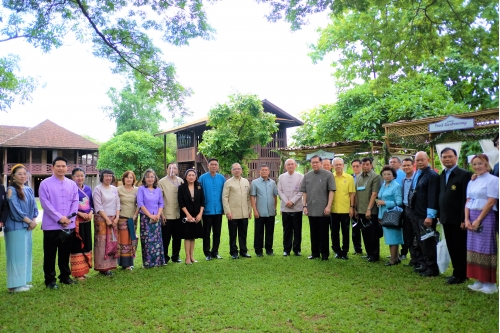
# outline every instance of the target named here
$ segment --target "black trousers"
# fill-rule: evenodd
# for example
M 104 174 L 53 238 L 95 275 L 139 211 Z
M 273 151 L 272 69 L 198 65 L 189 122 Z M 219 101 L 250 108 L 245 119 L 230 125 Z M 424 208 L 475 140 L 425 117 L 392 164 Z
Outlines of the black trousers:
M 460 224 L 443 224 L 443 228 L 445 235 L 447 247 L 448 249 L 453 267 L 453 276 L 461 279 L 466 278 L 467 250 L 467 231 L 460 228 Z
M 417 245 L 415 253 L 416 259 L 417 264 L 422 265 L 426 269 L 436 273 L 440 272 L 437 263 L 437 237 L 431 237 L 423 241 L 421 239 L 421 231 L 427 228 L 423 225 L 425 218 L 420 218 L 416 216 L 413 212 L 411 208 L 407 208 L 408 215 L 412 222 L 413 229 L 417 241 Z M 436 225 L 437 223 L 436 219 L 433 219 L 431 229 L 435 230 Z
M 220 239 L 222 223 L 222 214 L 218 214 L 214 215 L 203 215 L 203 226 L 204 230 L 203 243 L 203 249 L 205 256 L 214 256 L 218 255 L 218 251 L 220 243 Z M 213 240 L 212 247 L 210 250 L 211 240 L 211 233 L 213 233 Z
M 325 216 L 317 217 L 309 216 L 310 231 L 311 247 L 311 252 L 312 256 L 316 257 L 320 257 L 320 253 L 322 258 L 329 258 L 329 234 L 330 216 Z
M 347 256 L 349 251 L 350 239 L 350 221 L 349 214 L 331 213 L 331 230 L 332 250 L 340 256 Z M 342 232 L 342 248 L 340 245 L 340 240 L 339 235 L 340 229 Z
M 71 249 L 75 236 L 74 229 L 72 229 L 70 234 L 63 242 L 59 236 L 62 230 L 43 230 L 43 245 L 44 257 L 43 264 L 45 283 L 47 285 L 56 281 L 55 261 L 57 255 L 57 261 L 60 274 L 58 277 L 61 282 L 70 279 L 71 272 L 69 262 Z
M 246 241 L 248 228 L 248 217 L 243 219 L 236 219 L 228 220 L 229 237 L 230 247 L 230 255 L 232 256 L 238 254 L 238 248 L 236 244 L 236 238 L 238 238 L 240 249 L 240 254 L 244 254 L 248 252 Z
M 275 216 L 269 217 L 263 217 L 255 218 L 254 243 L 254 247 L 256 254 L 262 254 L 264 246 L 267 255 L 273 253 L 273 240 L 274 236 Z M 264 242 L 264 237 L 265 239 L 265 245 Z
M 412 224 L 411 220 L 406 212 L 406 208 L 405 208 L 402 216 L 403 220 L 403 239 L 404 243 L 401 248 L 401 255 L 406 255 L 410 253 L 412 263 L 415 263 L 414 257 L 416 257 L 415 252 L 415 246 L 416 242 L 415 235 Z
M 293 245 L 293 252 L 297 254 L 297 253 L 301 252 L 302 226 L 302 212 L 282 212 L 283 236 L 283 244 L 284 252 L 290 253 Z
M 362 248 L 361 233 L 360 226 L 358 223 L 357 225 L 352 227 L 352 236 L 351 234 L 353 246 L 356 253 L 362 253 Z
M 362 230 L 363 241 L 365 245 L 366 252 L 368 257 L 374 260 L 380 260 L 380 228 L 381 228 L 379 224 L 376 216 L 372 216 L 371 222 L 372 224 L 368 227 Z M 365 216 L 359 215 L 360 222 L 366 223 L 370 220 L 367 220 Z
M 179 252 L 180 254 L 181 242 L 181 231 L 182 223 L 181 219 L 167 219 L 166 225 L 162 225 L 162 238 L 165 258 L 165 262 L 168 262 L 171 258 L 173 262 L 180 258 Z M 172 255 L 170 258 L 168 255 L 168 249 L 172 239 Z

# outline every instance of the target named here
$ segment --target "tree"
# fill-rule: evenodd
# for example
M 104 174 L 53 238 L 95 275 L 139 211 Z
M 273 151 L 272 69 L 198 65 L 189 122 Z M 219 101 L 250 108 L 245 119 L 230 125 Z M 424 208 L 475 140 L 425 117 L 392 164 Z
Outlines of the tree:
M 31 96 L 37 85 L 37 80 L 30 77 L 21 77 L 16 73 L 19 69 L 19 57 L 13 55 L 9 55 L 0 59 L 0 111 L 7 111 L 16 100 L 21 103 L 31 100 Z
M 402 78 L 385 87 L 378 86 L 376 79 L 357 86 L 340 94 L 336 103 L 332 105 L 323 105 L 303 114 L 304 125 L 298 129 L 293 137 L 296 145 L 313 145 L 325 143 L 359 140 L 381 140 L 384 134 L 381 124 L 404 120 L 410 120 L 441 115 L 465 112 L 468 108 L 463 104 L 454 102 L 450 93 L 437 77 L 424 74 L 420 74 L 410 78 Z
M 145 86 L 150 93 L 171 101 L 170 96 L 184 96 L 190 92 L 181 88 L 175 77 L 174 65 L 163 60 L 160 49 L 156 47 L 147 32 L 154 31 L 160 33 L 163 40 L 175 45 L 187 45 L 190 39 L 199 37 L 210 40 L 213 30 L 207 22 L 202 0 L 147 0 L 130 2 L 121 0 L 73 0 L 69 1 L 3 0 L 3 10 L 0 14 L 0 43 L 21 38 L 47 52 L 62 45 L 65 35 L 72 31 L 80 41 L 91 41 L 94 55 L 109 60 L 113 65 L 113 72 L 120 73 L 133 71 L 135 75 L 143 78 Z
M 163 165 L 163 144 L 161 138 L 155 137 L 151 134 L 143 131 L 130 131 L 114 137 L 107 142 L 101 145 L 99 149 L 99 157 L 97 165 L 98 169 L 108 168 L 114 171 L 116 175 L 120 175 L 127 170 L 132 170 L 139 179 L 147 168 L 153 168 L 159 177 L 164 176 Z M 167 151 L 167 159 L 175 160 L 173 157 L 174 151 Z
M 258 156 L 252 146 L 259 145 L 265 145 L 272 140 L 272 134 L 278 131 L 278 125 L 275 121 L 275 115 L 265 112 L 264 111 L 261 100 L 255 95 L 247 95 L 236 93 L 229 96 L 229 101 L 224 104 L 218 104 L 209 111 L 207 126 L 212 128 L 203 133 L 203 140 L 199 146 L 199 151 L 208 158 L 219 158 L 221 172 L 226 173 L 230 172 L 232 163 L 240 163 L 244 170 L 245 175 L 248 170 L 247 163 Z

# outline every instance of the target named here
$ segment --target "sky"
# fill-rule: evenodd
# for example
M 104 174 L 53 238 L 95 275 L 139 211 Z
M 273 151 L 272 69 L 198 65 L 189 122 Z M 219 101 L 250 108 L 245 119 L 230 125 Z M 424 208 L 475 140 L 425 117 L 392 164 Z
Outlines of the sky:
M 333 103 L 336 97 L 330 57 L 315 65 L 307 55 L 309 51 L 308 45 L 315 43 L 318 38 L 317 28 L 326 26 L 328 22 L 326 13 L 312 15 L 309 24 L 299 31 L 293 33 L 286 22 L 271 23 L 263 16 L 269 12 L 267 5 L 257 4 L 256 0 L 240 0 L 236 1 L 222 0 L 206 7 L 209 23 L 216 29 L 215 40 L 192 40 L 189 46 L 177 47 L 163 43 L 156 43 L 163 51 L 164 59 L 175 64 L 178 81 L 195 92 L 186 101 L 187 108 L 193 112 L 193 116 L 185 118 L 186 122 L 206 116 L 212 106 L 227 101 L 227 96 L 236 91 L 258 95 L 262 99 L 266 99 L 292 115 L 299 117 L 301 112 L 311 109 L 321 104 Z M 88 135 L 103 142 L 111 138 L 116 126 L 101 109 L 110 103 L 106 93 L 110 87 L 121 88 L 125 81 L 121 75 L 111 73 L 109 61 L 92 56 L 90 44 L 82 44 L 69 37 L 63 46 L 45 55 L 22 39 L 0 43 L 0 57 L 10 53 L 20 56 L 21 75 L 37 77 L 44 86 L 37 89 L 33 96 L 33 100 L 24 104 L 14 104 L 7 113 L 0 113 L 0 124 L 32 127 L 48 119 L 80 135 Z M 163 131 L 174 126 L 171 120 L 159 125 Z M 163 115 L 168 119 L 172 119 L 166 110 Z

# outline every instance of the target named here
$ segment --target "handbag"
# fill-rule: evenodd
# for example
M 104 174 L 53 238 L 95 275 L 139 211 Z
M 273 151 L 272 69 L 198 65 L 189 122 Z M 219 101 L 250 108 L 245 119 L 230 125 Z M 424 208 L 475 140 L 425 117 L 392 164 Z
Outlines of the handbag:
M 118 252 L 118 247 L 116 229 L 111 226 L 106 226 L 106 237 L 105 250 L 104 259 L 113 258 L 117 258 L 119 257 Z
M 444 232 L 442 232 L 442 239 L 438 242 L 436 246 L 437 250 L 437 262 L 439 269 L 440 273 L 443 274 L 447 269 L 450 263 L 451 258 L 450 257 L 446 241 Z
M 381 224 L 383 227 L 396 228 L 401 228 L 402 226 L 402 218 L 401 218 L 403 210 L 399 207 L 397 206 L 392 209 L 386 210 L 383 215 Z

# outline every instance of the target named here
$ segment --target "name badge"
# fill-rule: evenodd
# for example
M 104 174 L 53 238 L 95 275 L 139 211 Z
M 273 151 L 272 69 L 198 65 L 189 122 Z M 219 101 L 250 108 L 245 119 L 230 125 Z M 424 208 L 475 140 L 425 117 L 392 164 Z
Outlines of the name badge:
M 365 186 L 358 186 L 357 189 L 357 191 L 361 191 L 365 190 Z

